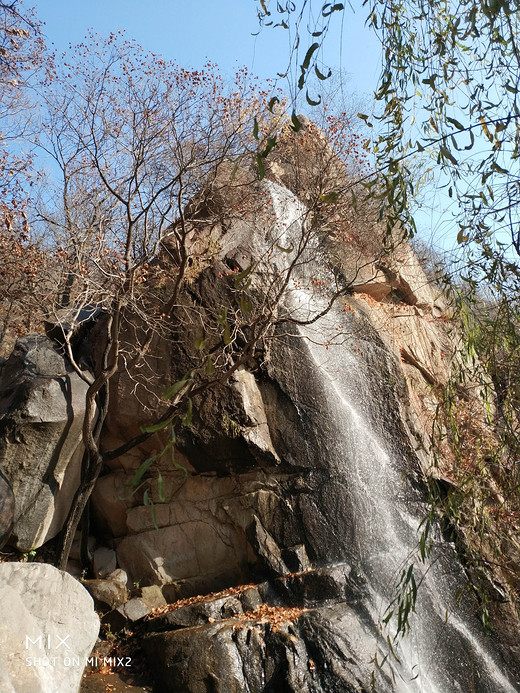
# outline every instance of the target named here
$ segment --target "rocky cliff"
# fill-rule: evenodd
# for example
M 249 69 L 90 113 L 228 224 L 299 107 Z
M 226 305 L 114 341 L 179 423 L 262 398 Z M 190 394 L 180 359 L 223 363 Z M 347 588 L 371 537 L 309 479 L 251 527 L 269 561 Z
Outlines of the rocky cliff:
M 223 222 L 218 198 L 193 218 L 193 243 L 213 238 L 215 254 L 194 270 L 184 296 L 172 313 L 171 324 L 148 340 L 147 325 L 129 313 L 124 335 L 123 365 L 112 381 L 109 412 L 101 441 L 105 450 L 114 449 L 136 436 L 165 410 L 164 389 L 193 373 L 201 351 L 232 359 L 228 352 L 217 352 L 209 325 L 231 325 L 233 343 L 247 345 L 250 333 L 268 314 L 268 327 L 242 360 L 228 363 L 230 376 L 200 390 L 172 431 L 164 428 L 113 460 L 109 458 L 92 494 L 92 530 L 98 542 L 113 550 L 114 563 L 99 578 L 119 567 L 128 585 L 159 586 L 168 604 L 139 621 L 142 641 L 162 691 L 198 693 L 244 691 L 357 691 L 446 693 L 450 691 L 504 692 L 520 690 L 520 651 L 514 634 L 517 620 L 511 601 L 503 594 L 497 609 L 505 628 L 485 637 L 479 624 L 479 603 L 467 588 L 467 575 L 454 546 L 435 525 L 419 545 L 428 507 L 425 477 L 432 466 L 430 433 L 441 390 L 448 382 L 454 348 L 444 298 L 431 287 L 408 244 L 400 241 L 385 251 L 381 231 L 368 212 L 356 232 L 352 209 L 326 198 L 331 182 L 321 178 L 319 190 L 297 174 L 289 145 L 274 158 L 266 181 L 245 184 L 245 173 L 238 181 L 249 193 L 234 200 L 234 217 Z M 25 552 L 56 534 L 71 501 L 78 467 L 76 421 L 81 418 L 81 383 L 75 384 L 58 346 L 42 336 L 23 339 L 4 369 L 3 470 L 15 493 L 17 504 L 12 541 Z M 146 280 L 156 294 L 175 272 L 175 261 L 165 244 Z M 315 132 L 306 145 L 313 162 L 331 158 L 335 184 L 339 174 L 327 144 Z M 240 289 L 240 300 L 252 302 L 242 323 L 220 310 Z M 57 363 L 51 374 L 32 351 L 37 342 Z M 25 365 L 17 391 L 14 375 Z M 318 211 L 312 193 L 323 202 Z

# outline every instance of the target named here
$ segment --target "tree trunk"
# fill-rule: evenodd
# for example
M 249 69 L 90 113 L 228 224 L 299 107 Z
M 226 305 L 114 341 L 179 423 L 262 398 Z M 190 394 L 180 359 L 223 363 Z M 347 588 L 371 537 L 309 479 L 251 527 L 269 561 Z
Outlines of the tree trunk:
M 109 378 L 113 372 L 108 371 L 93 383 L 87 392 L 83 437 L 86 449 L 83 456 L 82 462 L 81 481 L 75 495 L 60 538 L 60 544 L 57 559 L 57 568 L 65 570 L 76 531 L 96 482 L 103 466 L 104 460 L 99 448 L 99 442 L 103 425 L 108 411 L 108 404 Z M 98 412 L 97 418 L 95 418 L 96 404 Z M 88 529 L 83 528 L 88 534 Z
M 103 459 L 99 451 L 94 451 L 87 454 L 87 466 L 88 472 L 86 478 L 82 480 L 76 493 L 68 516 L 61 535 L 58 561 L 57 566 L 60 570 L 65 570 L 76 531 L 86 506 L 103 465 Z

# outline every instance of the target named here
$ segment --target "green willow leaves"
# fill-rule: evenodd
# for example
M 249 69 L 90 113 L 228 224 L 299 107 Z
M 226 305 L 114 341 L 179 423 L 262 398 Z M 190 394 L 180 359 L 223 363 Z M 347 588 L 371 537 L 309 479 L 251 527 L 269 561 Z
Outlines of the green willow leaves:
M 382 181 L 387 193 L 383 201 L 391 224 L 398 220 L 408 225 L 410 235 L 414 232 L 407 199 L 414 191 L 407 166 L 408 157 L 418 151 L 428 153 L 434 160 L 440 181 L 459 202 L 459 243 L 478 247 L 472 256 L 475 272 L 492 283 L 511 255 L 520 255 L 520 174 L 518 164 L 520 144 L 520 115 L 518 99 L 520 81 L 519 0 L 477 3 L 473 0 L 462 0 L 456 6 L 446 0 L 370 0 L 369 25 L 379 34 L 384 50 L 384 65 L 376 98 L 383 105 L 376 154 L 379 169 L 390 163 Z

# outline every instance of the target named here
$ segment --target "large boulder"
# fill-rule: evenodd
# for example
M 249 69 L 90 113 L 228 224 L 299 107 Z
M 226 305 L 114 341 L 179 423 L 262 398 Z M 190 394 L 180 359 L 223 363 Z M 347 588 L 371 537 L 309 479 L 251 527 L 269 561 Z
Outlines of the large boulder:
M 283 691 L 287 693 L 325 693 L 329 691 L 348 693 L 365 690 L 362 682 L 370 678 L 370 658 L 373 653 L 368 648 L 367 630 L 356 619 L 351 609 L 345 605 L 302 613 L 295 623 L 291 622 L 300 610 L 272 607 L 265 610 L 266 618 L 261 618 L 261 609 L 244 620 L 227 620 L 217 623 L 154 634 L 143 639 L 144 648 L 150 660 L 156 663 L 155 673 L 164 693 L 205 693 L 210 690 L 232 693 L 266 693 L 270 691 Z
M 93 498 L 96 519 L 113 536 L 118 562 L 134 582 L 160 585 L 177 599 L 247 582 L 290 577 L 292 573 L 342 565 L 367 588 L 354 600 L 342 600 L 329 609 L 326 596 L 291 631 L 245 628 L 227 623 L 188 626 L 150 637 L 152 668 L 165 671 L 161 684 L 164 691 L 319 691 L 369 689 L 373 673 L 380 693 L 464 690 L 466 669 L 474 667 L 477 693 L 512 693 L 517 679 L 518 655 L 509 645 L 501 649 L 482 637 L 475 600 L 464 596 L 464 575 L 452 546 L 439 538 L 434 560 L 426 569 L 417 548 L 427 508 L 418 447 L 427 459 L 428 403 L 421 409 L 421 402 L 446 380 L 443 321 L 435 295 L 422 288 L 424 279 L 415 263 L 397 273 L 389 264 L 366 264 L 367 279 L 339 253 L 331 259 L 325 239 L 316 237 L 309 242 L 278 315 L 278 324 L 251 359 L 254 374 L 237 369 L 231 378 L 193 398 L 191 426 L 177 426 L 175 457 L 163 454 L 168 442 L 159 436 L 112 463 L 113 472 L 100 479 Z M 247 271 L 254 251 L 260 265 L 266 252 L 265 239 L 271 232 L 277 240 L 267 266 L 252 279 L 251 294 L 283 276 L 301 237 L 305 215 L 301 200 L 271 181 L 263 189 L 271 197 L 264 217 L 256 214 L 246 235 L 247 216 L 224 236 L 221 259 L 234 269 Z M 190 369 L 196 330 L 183 319 L 185 306 L 180 307 L 177 323 L 183 326 L 176 340 L 157 340 L 150 358 L 144 357 L 140 373 L 150 373 L 144 398 L 136 397 L 139 374 L 121 373 L 114 385 L 104 441 L 108 448 L 132 437 L 143 423 L 144 405 L 152 406 L 152 393 L 158 402 L 165 384 L 177 381 Z M 190 286 L 189 296 L 204 325 L 211 319 L 206 306 L 222 305 L 229 287 L 224 273 L 214 267 L 203 271 Z M 398 630 L 404 630 L 402 609 L 386 610 L 400 595 L 413 621 L 413 645 L 400 641 Z M 406 390 L 408 373 L 429 387 L 416 403 Z M 137 468 L 151 458 L 156 462 L 141 479 L 148 493 L 131 486 Z M 372 265 L 379 272 L 384 291 L 373 296 Z M 330 303 L 330 287 L 345 287 L 342 298 Z M 415 615 L 411 603 L 417 583 L 420 587 Z M 268 605 L 283 609 L 293 604 L 284 600 Z M 394 688 L 392 674 L 407 683 Z M 408 329 L 398 327 L 406 314 Z M 244 648 L 237 646 L 244 630 Z M 299 661 L 292 670 L 293 653 Z
M 88 386 L 73 370 L 68 361 L 51 340 L 40 334 L 32 334 L 19 339 L 12 354 L 5 365 L 0 388 L 0 463 L 16 497 L 16 508 L 11 543 L 22 551 L 33 550 L 58 534 L 64 523 L 80 479 L 82 451 L 82 427 L 86 393 Z
M 47 564 L 27 563 L 2 563 L 0 567 L 0 608 L 2 615 L 0 622 L 0 690 L 4 693 L 74 693 L 78 691 L 86 661 L 94 646 L 99 632 L 99 619 L 94 610 L 92 598 L 79 582 L 67 574 Z
M 511 693 L 520 679 L 517 644 L 483 638 L 477 616 L 478 604 L 466 593 L 464 574 L 454 547 L 431 528 L 428 543 L 421 522 L 428 512 L 421 468 L 428 463 L 430 418 L 449 373 L 443 305 L 429 289 L 409 247 L 382 262 L 381 229 L 369 227 L 363 244 L 358 234 L 340 236 L 346 243 L 334 243 L 345 205 L 332 213 L 325 204 L 309 219 L 305 181 L 279 155 L 270 180 L 257 183 L 258 201 L 219 231 L 211 218 L 222 202 L 211 194 L 192 204 L 193 240 L 210 233 L 215 251 L 190 273 L 190 282 L 169 320 L 149 340 L 148 325 L 129 315 L 121 337 L 122 366 L 111 381 L 109 410 L 101 441 L 108 462 L 92 496 L 94 525 L 108 545 L 106 571 L 97 566 L 99 576 L 118 565 L 133 583 L 158 586 L 169 600 L 188 598 L 187 609 L 157 620 L 157 630 L 147 634 L 145 648 L 164 692 L 203 693 L 209 690 L 343 692 L 376 688 L 379 693 L 409 693 L 466 690 L 469 672 L 474 693 Z M 165 429 L 119 457 L 113 453 L 165 412 L 164 389 L 195 368 L 197 384 L 204 379 L 198 345 L 223 369 L 238 366 L 229 379 L 215 376 L 211 388 L 192 390 L 192 407 L 183 410 L 173 432 Z M 3 425 L 7 463 L 36 426 L 10 404 L 17 390 L 7 377 L 7 413 Z M 248 606 L 235 598 L 193 608 L 196 595 L 248 582 L 264 581 L 277 589 L 251 588 L 259 600 Z M 71 374 L 52 377 L 32 354 L 30 340 L 17 348 L 24 364 L 22 386 L 37 393 Z M 162 291 L 176 271 L 175 245 L 164 244 L 150 271 L 150 296 Z M 141 596 L 107 614 L 113 624 L 142 621 L 151 607 Z M 319 160 L 332 156 L 323 140 L 305 150 L 308 178 L 316 178 Z M 273 323 L 253 349 L 240 346 L 265 319 Z M 73 416 L 53 440 L 56 461 L 76 421 Z M 238 323 L 232 347 L 220 325 L 232 312 Z M 325 202 L 336 181 L 324 178 L 314 192 Z M 103 587 L 106 605 L 124 589 Z M 39 480 L 41 459 L 33 452 L 31 462 Z M 76 358 L 95 372 L 96 359 Z M 240 277 L 249 279 L 238 304 Z M 411 623 L 413 638 L 399 638 Z M 93 342 L 90 331 L 76 348 Z M 342 297 L 331 301 L 331 291 L 338 289 Z M 14 490 L 23 497 L 23 480 Z M 423 564 L 429 547 L 433 560 Z M 284 300 L 276 302 L 277 286 Z

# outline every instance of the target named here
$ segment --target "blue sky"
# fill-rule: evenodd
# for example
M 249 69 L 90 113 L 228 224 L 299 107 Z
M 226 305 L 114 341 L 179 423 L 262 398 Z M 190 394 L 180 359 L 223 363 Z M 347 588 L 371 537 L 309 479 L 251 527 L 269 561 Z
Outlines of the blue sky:
M 103 36 L 118 29 L 125 30 L 129 38 L 134 38 L 145 48 L 174 60 L 184 67 L 199 68 L 209 59 L 219 65 L 225 75 L 233 76 L 235 67 L 244 65 L 261 78 L 273 77 L 287 68 L 287 32 L 280 29 L 264 29 L 258 37 L 251 36 L 259 29 L 255 0 L 200 0 L 189 3 L 183 0 L 38 0 L 35 5 L 38 16 L 45 22 L 44 31 L 49 42 L 53 43 L 58 51 L 66 50 L 69 43 L 79 43 L 90 27 Z M 336 13 L 334 29 L 327 39 L 326 54 L 321 58 L 332 67 L 341 68 L 350 74 L 348 86 L 352 91 L 370 94 L 375 89 L 379 72 L 380 50 L 379 42 L 364 25 L 365 11 L 358 0 L 355 12 L 347 5 L 345 14 Z
M 129 38 L 135 39 L 146 49 L 175 61 L 184 67 L 197 69 L 209 60 L 218 64 L 223 74 L 231 79 L 237 67 L 245 66 L 261 78 L 273 77 L 286 70 L 289 50 L 287 32 L 280 29 L 263 29 L 258 36 L 257 3 L 253 0 L 199 0 L 191 3 L 179 0 L 37 0 L 35 7 L 38 16 L 45 23 L 44 30 L 48 44 L 52 44 L 57 52 L 66 51 L 69 45 L 81 42 L 90 28 L 104 36 L 115 30 L 124 30 Z M 345 86 L 347 102 L 350 92 L 370 104 L 380 71 L 381 49 L 379 41 L 365 25 L 366 12 L 360 0 L 354 0 L 351 7 L 347 2 L 345 13 L 336 13 L 325 46 L 325 51 L 320 57 L 324 66 L 340 69 L 349 76 Z M 429 235 L 437 225 L 435 235 L 439 238 L 445 234 L 438 227 L 444 202 L 431 194 L 429 207 L 417 215 L 417 220 L 425 235 Z M 28 6 L 32 0 L 25 0 Z

